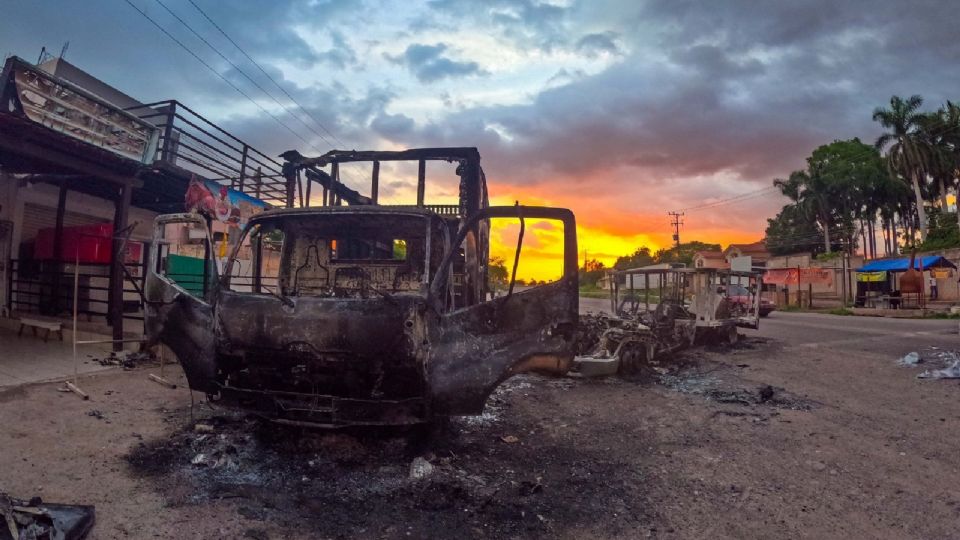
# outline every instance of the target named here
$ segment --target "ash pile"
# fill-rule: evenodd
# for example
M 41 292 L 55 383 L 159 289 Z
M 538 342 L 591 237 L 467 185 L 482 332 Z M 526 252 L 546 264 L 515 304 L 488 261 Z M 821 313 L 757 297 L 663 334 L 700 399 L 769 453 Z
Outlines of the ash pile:
M 189 424 L 165 438 L 141 443 L 125 457 L 133 474 L 153 483 L 170 507 L 228 501 L 247 520 L 261 521 L 265 530 L 309 530 L 312 537 L 428 537 L 443 529 L 444 536 L 485 537 L 555 536 L 572 527 L 593 523 L 597 515 L 609 510 L 610 496 L 584 497 L 609 487 L 596 482 L 597 476 L 623 478 L 623 466 L 593 449 L 575 445 L 529 418 L 508 410 L 531 398 L 544 399 L 554 391 L 550 379 L 529 375 L 515 377 L 497 389 L 483 417 L 452 418 L 447 424 L 426 429 L 359 428 L 324 431 L 283 426 L 240 414 L 210 417 Z M 622 493 L 624 507 L 630 508 L 630 522 L 648 519 L 638 493 Z M 625 534 L 620 521 L 610 524 L 612 536 Z M 270 538 L 285 536 L 272 532 Z

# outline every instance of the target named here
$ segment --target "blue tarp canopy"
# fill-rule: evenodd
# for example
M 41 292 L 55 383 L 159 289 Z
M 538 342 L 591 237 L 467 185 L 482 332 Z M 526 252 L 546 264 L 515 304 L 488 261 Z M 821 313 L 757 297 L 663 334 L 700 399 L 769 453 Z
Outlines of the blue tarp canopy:
M 898 259 L 873 260 L 855 271 L 859 272 L 873 272 L 884 271 L 901 272 L 905 271 L 909 268 L 910 258 L 902 258 Z M 914 263 L 914 268 L 918 270 L 922 267 L 923 269 L 936 268 L 956 268 L 958 267 L 942 256 L 931 255 L 932 256 L 917 257 Z

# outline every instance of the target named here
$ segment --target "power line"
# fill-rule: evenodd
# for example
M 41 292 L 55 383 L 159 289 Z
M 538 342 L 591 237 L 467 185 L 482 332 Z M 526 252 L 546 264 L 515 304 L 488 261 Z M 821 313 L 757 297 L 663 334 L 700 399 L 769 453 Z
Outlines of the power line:
M 710 202 L 678 210 L 678 212 L 686 212 L 711 208 L 721 206 L 755 198 L 766 195 L 770 191 L 776 189 L 776 186 L 767 186 L 767 187 L 733 196 L 728 198 Z
M 195 30 L 185 21 L 168 7 L 162 0 L 155 0 L 159 5 L 191 32 L 196 37 L 202 41 L 208 47 L 221 58 L 229 64 L 258 89 L 270 98 L 288 114 L 297 120 L 331 147 L 335 146 L 329 140 L 305 122 L 298 116 L 293 114 L 291 111 L 245 72 L 228 58 L 206 39 Z M 307 141 L 301 138 L 302 141 L 312 147 L 320 153 L 320 150 Z
M 711 208 L 744 201 L 765 195 L 766 191 L 776 189 L 776 186 L 770 186 L 753 191 L 744 193 L 725 199 L 690 207 L 684 208 L 678 211 L 684 212 Z M 931 132 L 932 135 L 937 136 L 946 134 L 959 128 L 956 126 L 949 126 L 945 128 Z M 846 158 L 846 161 L 851 162 L 862 157 L 869 155 L 873 151 L 866 151 L 861 154 Z
M 240 94 L 269 116 L 280 125 L 306 144 L 310 145 L 310 143 L 256 101 L 241 89 L 225 77 L 164 28 L 146 13 L 129 0 L 124 1 L 150 22 L 158 29 L 192 56 L 209 70 Z
M 290 94 L 256 61 L 233 39 L 202 9 L 192 0 L 188 0 L 191 5 L 213 26 L 251 62 L 258 68 L 261 73 L 283 92 L 285 96 L 295 104 L 312 120 L 324 131 L 346 149 L 346 144 L 335 135 L 321 122 L 317 119 Z
M 219 25 L 201 8 L 195 2 L 189 1 L 194 8 L 256 67 L 269 80 L 293 103 L 311 120 L 345 149 L 346 144 L 315 117 L 285 89 L 255 60 Z M 217 54 L 277 104 L 288 114 L 321 139 L 332 148 L 336 146 L 332 142 L 305 122 L 300 116 L 296 115 L 238 66 L 227 58 L 221 51 L 211 44 L 180 17 L 172 11 L 160 0 L 155 0 L 182 24 Z M 356 185 L 362 185 L 363 181 L 357 179 L 350 170 L 342 168 L 338 170 L 339 174 L 345 176 Z M 324 152 L 301 137 L 297 137 L 320 155 Z M 338 176 L 337 181 L 341 181 Z

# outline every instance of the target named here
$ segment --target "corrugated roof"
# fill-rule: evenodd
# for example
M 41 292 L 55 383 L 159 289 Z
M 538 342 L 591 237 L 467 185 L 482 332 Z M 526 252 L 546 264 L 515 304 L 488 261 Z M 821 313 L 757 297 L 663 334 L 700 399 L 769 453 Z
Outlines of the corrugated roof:
M 899 259 L 888 259 L 871 261 L 855 271 L 859 272 L 892 271 L 905 271 L 909 268 L 910 258 L 901 258 Z M 934 255 L 917 257 L 914 263 L 914 268 L 918 270 L 921 268 L 940 268 L 946 267 L 953 268 L 958 268 L 954 264 L 942 256 Z

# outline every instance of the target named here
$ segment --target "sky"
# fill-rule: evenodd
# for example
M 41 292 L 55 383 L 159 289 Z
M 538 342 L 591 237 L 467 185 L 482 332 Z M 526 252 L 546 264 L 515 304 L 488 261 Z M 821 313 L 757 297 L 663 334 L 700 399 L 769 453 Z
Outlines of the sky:
M 804 159 L 818 145 L 855 136 L 872 143 L 880 132 L 870 113 L 893 95 L 921 94 L 930 108 L 960 97 L 960 41 L 955 37 L 960 11 L 952 1 L 721 1 L 705 3 L 680 0 L 447 0 L 389 2 L 377 0 L 274 0 L 269 2 L 193 0 L 209 20 L 188 0 L 4 0 L 4 17 L 0 21 L 0 52 L 35 61 L 43 45 L 57 52 L 69 40 L 66 59 L 143 102 L 176 98 L 271 155 L 294 148 L 310 156 L 333 148 L 390 149 L 430 146 L 478 146 L 494 204 L 537 204 L 572 208 L 577 217 L 580 254 L 608 263 L 644 244 L 654 249 L 671 244 L 668 210 L 685 210 L 681 239 L 725 244 L 760 240 L 768 219 L 787 201 L 770 187 L 772 180 L 804 166 Z M 519 276 L 545 279 L 558 273 L 562 232 L 548 222 L 528 227 Z M 393 167 L 382 171 L 382 193 L 387 203 L 411 200 L 416 171 Z M 439 203 L 455 201 L 456 178 L 439 165 L 427 198 Z M 131 5 L 138 7 L 257 103 L 249 101 L 156 28 Z M 296 107 L 211 24 L 211 20 L 249 53 L 309 114 Z M 505 224 L 494 232 L 494 252 L 510 260 L 517 224 Z M 168 9 L 194 29 L 230 61 L 225 60 L 195 36 Z M 267 89 L 287 110 L 252 85 L 236 67 Z M 360 170 L 350 172 L 346 182 L 362 188 Z

